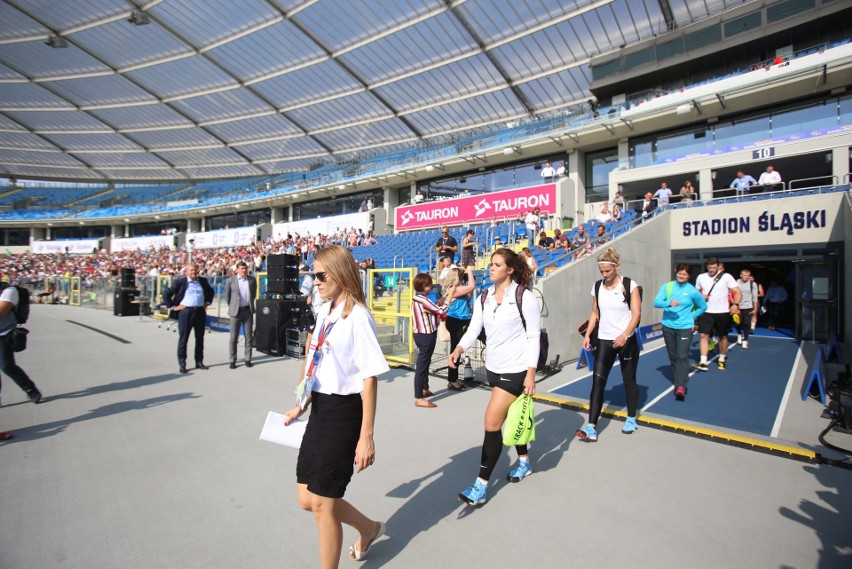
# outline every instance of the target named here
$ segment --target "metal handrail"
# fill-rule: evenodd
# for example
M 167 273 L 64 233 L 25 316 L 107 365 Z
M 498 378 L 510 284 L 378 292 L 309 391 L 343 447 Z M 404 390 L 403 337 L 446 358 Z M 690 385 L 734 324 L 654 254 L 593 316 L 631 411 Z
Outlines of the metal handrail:
M 827 175 L 825 176 L 821 176 L 799 179 L 792 180 L 789 182 L 788 189 L 793 190 L 793 185 L 798 182 L 803 182 L 817 180 L 824 180 L 829 179 L 832 181 L 832 185 L 837 186 L 838 177 L 835 175 Z M 807 189 L 811 187 L 820 187 L 818 186 L 806 186 L 798 189 Z

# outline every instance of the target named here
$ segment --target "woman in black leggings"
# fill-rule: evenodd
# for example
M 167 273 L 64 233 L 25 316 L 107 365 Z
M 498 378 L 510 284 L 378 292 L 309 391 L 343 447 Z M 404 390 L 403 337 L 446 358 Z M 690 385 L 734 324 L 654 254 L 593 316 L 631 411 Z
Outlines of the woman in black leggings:
M 603 394 L 609 374 L 617 356 L 621 363 L 621 370 L 626 392 L 628 414 L 622 433 L 631 434 L 637 429 L 636 416 L 638 401 L 638 388 L 636 382 L 636 373 L 639 357 L 638 343 L 635 333 L 641 314 L 641 298 L 638 285 L 630 279 L 630 290 L 626 292 L 624 279 L 617 273 L 620 268 L 618 253 L 611 247 L 598 256 L 598 266 L 602 279 L 592 287 L 593 302 L 588 329 L 583 345 L 586 350 L 592 348 L 591 333 L 597 329 L 597 339 L 593 381 L 590 399 L 589 424 L 576 432 L 576 437 L 588 442 L 596 442 L 598 437 L 596 426 L 603 406 Z

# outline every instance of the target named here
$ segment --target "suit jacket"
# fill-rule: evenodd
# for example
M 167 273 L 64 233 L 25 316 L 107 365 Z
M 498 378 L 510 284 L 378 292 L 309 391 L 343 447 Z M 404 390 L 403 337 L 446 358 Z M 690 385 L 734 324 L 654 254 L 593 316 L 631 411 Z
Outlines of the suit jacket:
M 225 287 L 225 301 L 228 306 L 228 315 L 231 317 L 237 317 L 240 306 L 240 299 L 238 277 L 233 275 L 227 281 Z M 255 299 L 257 295 L 257 282 L 255 277 L 249 275 L 247 276 L 249 287 L 249 307 L 252 314 L 255 314 Z
M 174 280 L 171 287 L 166 290 L 164 294 L 164 302 L 168 308 L 172 308 L 182 303 L 187 288 L 188 278 L 183 276 Z M 208 281 L 205 277 L 198 277 L 197 279 L 201 286 L 203 291 L 205 304 L 212 304 L 215 293 Z
M 635 210 L 640 216 L 643 212 L 649 214 L 653 212 L 657 208 L 657 201 L 653 199 L 647 204 L 645 208 L 644 201 L 637 203 Z

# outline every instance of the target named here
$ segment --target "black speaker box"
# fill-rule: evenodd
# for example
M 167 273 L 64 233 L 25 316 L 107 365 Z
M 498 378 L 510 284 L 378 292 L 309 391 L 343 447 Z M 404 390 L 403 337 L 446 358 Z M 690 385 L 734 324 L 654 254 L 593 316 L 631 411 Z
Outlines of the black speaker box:
M 270 273 L 276 271 L 287 269 L 294 269 L 298 272 L 300 257 L 296 255 L 278 254 L 280 255 L 270 255 L 266 257 L 267 272 Z
M 135 269 L 133 268 L 120 268 L 120 286 L 123 288 L 133 288 L 136 286 Z
M 139 289 L 125 288 L 120 288 L 115 290 L 114 299 L 114 315 L 119 316 L 139 316 L 140 312 L 140 304 L 133 302 L 140 293 Z
M 287 330 L 298 327 L 301 309 L 305 304 L 305 300 L 281 300 L 259 299 L 256 303 L 257 317 L 255 331 L 255 347 L 260 352 L 275 356 L 284 356 L 287 352 Z
M 299 290 L 299 283 L 298 276 L 292 277 L 273 278 L 272 276 L 268 276 L 266 289 L 267 293 L 281 295 L 297 294 Z

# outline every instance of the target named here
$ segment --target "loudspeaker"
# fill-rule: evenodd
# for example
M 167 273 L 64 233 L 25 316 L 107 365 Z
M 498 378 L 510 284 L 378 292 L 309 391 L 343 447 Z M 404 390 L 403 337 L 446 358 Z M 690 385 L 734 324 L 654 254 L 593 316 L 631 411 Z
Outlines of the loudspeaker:
M 269 255 L 267 258 L 267 293 L 282 295 L 297 294 L 299 287 L 299 278 L 298 271 L 300 258 L 295 255 Z
M 135 288 L 136 284 L 135 273 L 136 273 L 135 268 L 120 268 L 120 284 L 121 288 Z
M 260 352 L 275 356 L 284 356 L 287 352 L 287 329 L 298 328 L 299 318 L 302 306 L 306 304 L 304 299 L 300 300 L 281 300 L 257 299 L 256 304 L 257 315 L 255 337 L 255 347 Z
M 140 293 L 139 289 L 125 288 L 117 288 L 114 294 L 114 316 L 139 316 L 140 312 L 140 304 L 133 302 Z

